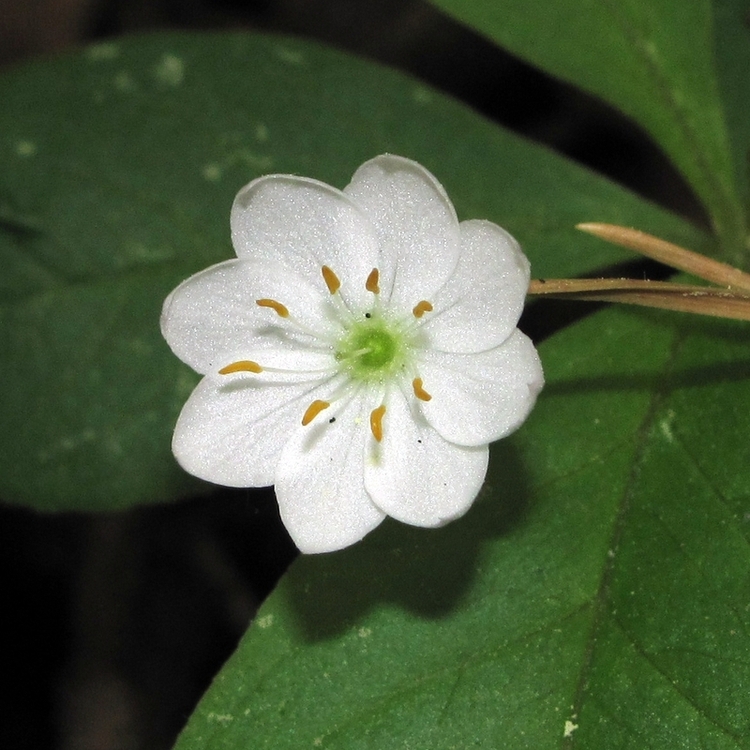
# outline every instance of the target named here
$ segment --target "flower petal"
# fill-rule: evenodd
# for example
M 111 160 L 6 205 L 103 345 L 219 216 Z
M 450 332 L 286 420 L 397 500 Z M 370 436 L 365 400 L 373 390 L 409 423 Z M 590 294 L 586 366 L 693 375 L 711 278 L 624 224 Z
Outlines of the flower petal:
M 454 271 L 460 252 L 460 235 L 455 211 L 444 189 L 431 173 L 415 162 L 395 155 L 382 155 L 367 162 L 358 169 L 344 192 L 358 203 L 375 226 L 380 245 L 381 259 L 379 268 L 381 292 L 384 300 L 389 300 L 391 309 L 398 314 L 408 311 L 421 299 L 429 299 Z
M 370 458 L 365 465 L 365 485 L 375 504 L 389 515 L 403 522 L 418 526 L 433 527 L 440 526 L 463 515 L 471 505 L 481 488 L 486 472 L 488 460 L 488 446 L 469 448 L 449 443 L 427 424 L 416 409 L 412 411 L 400 390 L 390 395 L 383 423 L 383 437 L 380 445 L 370 438 Z
M 297 273 L 305 277 L 323 291 L 327 292 L 321 273 L 322 266 L 327 265 L 338 275 L 342 283 L 341 293 L 345 300 L 360 307 L 368 302 L 368 293 L 365 288 L 367 277 L 379 261 L 376 232 L 368 219 L 344 192 L 316 180 L 289 175 L 269 175 L 252 181 L 237 194 L 231 210 L 232 241 L 239 258 L 282 262 Z
M 162 334 L 176 355 L 198 372 L 204 374 L 227 363 L 216 358 L 229 354 L 240 348 L 244 351 L 270 346 L 278 347 L 286 341 L 297 348 L 319 344 L 314 337 L 302 333 L 301 327 L 315 332 L 322 338 L 332 337 L 335 331 L 330 301 L 304 279 L 279 263 L 231 260 L 213 266 L 187 279 L 170 294 L 165 301 L 161 317 Z M 281 318 L 271 309 L 258 307 L 256 299 L 273 299 L 289 308 L 290 318 Z
M 422 331 L 426 333 L 430 347 L 449 352 L 473 352 L 482 351 L 499 345 L 512 333 L 522 312 L 529 284 L 530 270 L 529 263 L 515 239 L 499 226 L 488 221 L 473 220 L 461 223 L 461 256 L 455 272 L 433 299 L 433 311 L 424 316 Z
M 303 553 L 317 553 L 337 550 L 353 544 L 378 525 L 386 515 L 374 505 L 364 487 L 363 474 L 365 431 L 362 426 L 364 399 L 355 397 L 346 405 L 334 413 L 335 405 L 306 427 L 294 431 L 284 449 L 278 467 L 276 482 L 276 492 L 282 519 L 296 545 Z M 335 423 L 329 423 L 330 417 L 335 417 Z
M 228 380 L 225 386 L 219 388 L 213 378 L 207 376 L 197 386 L 184 406 L 176 424 L 172 444 L 173 453 L 182 467 L 191 474 L 214 483 L 234 487 L 267 486 L 273 484 L 280 454 L 292 431 L 299 426 L 307 405 L 316 398 L 325 398 L 329 386 L 316 381 L 293 384 L 268 384 L 245 378 Z
M 419 401 L 424 417 L 445 439 L 460 445 L 475 446 L 491 442 L 509 434 L 520 426 L 529 413 L 544 382 L 540 360 L 530 339 L 517 329 L 503 344 L 487 351 L 474 354 L 453 354 L 425 351 L 418 366 L 424 389 L 433 397 L 428 401 Z

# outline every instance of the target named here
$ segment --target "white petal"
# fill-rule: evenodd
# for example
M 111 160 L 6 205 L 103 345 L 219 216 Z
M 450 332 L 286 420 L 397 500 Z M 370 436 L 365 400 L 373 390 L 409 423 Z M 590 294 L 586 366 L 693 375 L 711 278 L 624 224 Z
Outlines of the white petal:
M 507 435 L 519 427 L 530 411 L 543 384 L 543 374 L 540 361 L 532 342 L 517 329 L 504 343 L 493 349 L 475 354 L 453 354 L 425 351 L 418 365 L 424 388 L 432 397 L 430 401 L 419 401 L 424 417 L 445 439 L 462 445 L 475 446 L 491 442 Z
M 294 431 L 283 451 L 276 476 L 276 492 L 282 520 L 298 548 L 305 553 L 317 553 L 337 550 L 353 544 L 378 525 L 386 515 L 372 503 L 364 485 L 364 448 L 368 415 L 363 398 L 355 398 L 338 410 L 335 403 L 306 427 Z M 335 416 L 333 425 L 328 421 Z
M 162 334 L 178 357 L 202 374 L 229 363 L 216 358 L 237 351 L 247 351 L 268 346 L 278 347 L 285 341 L 294 346 L 310 346 L 316 344 L 314 338 L 300 333 L 294 321 L 324 337 L 333 336 L 336 328 L 329 300 L 303 278 L 291 272 L 280 263 L 231 260 L 213 266 L 187 279 L 169 295 L 164 304 L 161 319 Z M 259 307 L 255 300 L 269 298 L 287 306 L 292 319 L 282 319 L 272 309 Z
M 200 382 L 184 406 L 175 428 L 172 447 L 176 459 L 189 473 L 211 482 L 232 487 L 266 486 L 274 483 L 277 465 L 284 445 L 295 428 L 299 426 L 306 409 L 313 400 L 331 394 L 327 384 L 320 385 L 316 382 L 276 385 L 254 381 L 249 378 L 228 380 L 226 386 L 218 387 L 214 379 L 207 377 Z
M 488 460 L 488 446 L 469 448 L 449 443 L 427 424 L 416 409 L 413 413 L 403 394 L 399 391 L 390 394 L 383 422 L 383 439 L 379 445 L 370 437 L 370 458 L 365 467 L 365 485 L 375 504 L 389 515 L 403 522 L 418 526 L 433 527 L 440 526 L 463 515 L 475 499 L 482 485 L 486 472 Z
M 431 296 L 454 271 L 460 252 L 460 235 L 455 211 L 444 189 L 431 173 L 415 162 L 398 156 L 382 155 L 367 162 L 358 169 L 344 192 L 357 202 L 375 225 L 380 245 L 381 261 L 379 268 L 381 279 L 381 293 L 393 311 L 399 313 L 409 312 L 416 303 Z
M 254 180 L 243 188 L 236 197 L 231 212 L 232 237 L 236 253 L 241 258 L 270 260 L 282 262 L 327 293 L 321 270 L 323 265 L 329 266 L 342 281 L 341 294 L 346 300 L 360 307 L 370 299 L 364 285 L 368 275 L 378 263 L 377 237 L 369 220 L 343 192 L 316 180 L 288 175 L 271 175 Z
M 476 220 L 461 222 L 461 255 L 456 271 L 432 300 L 434 310 L 424 316 L 422 330 L 427 334 L 431 347 L 450 352 L 471 352 L 482 351 L 499 345 L 512 333 L 522 312 L 529 284 L 530 270 L 528 261 L 514 238 L 497 225 L 487 221 Z

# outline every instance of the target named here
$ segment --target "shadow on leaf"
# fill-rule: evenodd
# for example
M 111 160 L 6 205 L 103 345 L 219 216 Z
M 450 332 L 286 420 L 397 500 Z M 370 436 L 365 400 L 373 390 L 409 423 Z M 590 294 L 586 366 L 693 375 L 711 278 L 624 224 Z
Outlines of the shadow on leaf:
M 389 519 L 363 541 L 341 552 L 299 558 L 288 572 L 287 591 L 303 637 L 310 641 L 334 638 L 348 630 L 372 609 L 390 605 L 404 608 L 420 617 L 439 618 L 447 615 L 458 606 L 471 587 L 481 563 L 482 548 L 486 541 L 509 534 L 522 523 L 526 513 L 529 495 L 524 470 L 517 449 L 508 441 L 493 445 L 487 479 L 476 503 L 463 518 L 439 529 L 421 529 L 398 523 Z

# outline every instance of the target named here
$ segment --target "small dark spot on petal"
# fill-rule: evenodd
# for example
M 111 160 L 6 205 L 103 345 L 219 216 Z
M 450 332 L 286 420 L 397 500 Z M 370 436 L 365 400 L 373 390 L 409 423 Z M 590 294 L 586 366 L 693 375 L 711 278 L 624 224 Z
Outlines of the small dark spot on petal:
M 335 417 L 331 417 L 329 420 L 329 424 L 333 424 L 336 420 L 336 418 Z
M 370 319 L 372 317 L 371 313 L 367 312 L 369 313 L 365 313 L 365 317 L 368 319 Z

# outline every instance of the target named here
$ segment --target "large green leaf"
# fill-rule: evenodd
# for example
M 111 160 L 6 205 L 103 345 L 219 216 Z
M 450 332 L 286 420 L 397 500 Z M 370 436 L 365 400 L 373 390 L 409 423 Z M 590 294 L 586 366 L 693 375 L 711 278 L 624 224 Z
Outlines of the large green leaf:
M 746 413 L 750 398 L 750 359 L 744 326 L 631 311 L 604 311 L 549 339 L 540 349 L 548 378 L 547 390 L 527 424 L 512 438 L 493 446 L 488 487 L 467 517 L 438 532 L 387 524 L 355 548 L 330 556 L 300 558 L 259 613 L 254 624 L 197 709 L 177 745 L 177 750 L 236 748 L 405 748 L 431 750 L 454 748 L 578 749 L 750 748 L 750 486 Z
M 725 255 L 740 263 L 749 254 L 746 239 L 748 200 L 746 172 L 748 140 L 746 106 L 750 92 L 750 78 L 747 74 L 750 45 L 746 3 L 736 0 L 714 0 L 716 25 L 711 0 L 556 0 L 552 2 L 530 2 L 524 0 L 433 0 L 434 3 L 530 62 L 605 99 L 645 127 L 683 173 L 710 212 L 717 235 L 723 239 Z
M 0 291 L 0 359 L 3 363 L 0 415 L 4 437 L 0 456 L 0 498 L 44 509 L 106 509 L 174 498 L 196 487 L 176 466 L 169 451 L 171 425 L 197 378 L 172 356 L 157 331 L 161 302 L 171 288 L 197 269 L 231 256 L 228 226 L 229 209 L 236 190 L 262 172 L 296 172 L 344 186 L 359 163 L 388 150 L 418 159 L 443 180 L 462 218 L 486 217 L 507 226 L 524 244 L 538 276 L 581 273 L 624 256 L 599 242 L 575 234 L 574 223 L 592 219 L 631 224 L 698 247 L 702 239 L 688 226 L 588 172 L 499 129 L 457 103 L 398 73 L 299 41 L 235 34 L 231 35 L 160 35 L 103 44 L 64 58 L 24 66 L 0 78 Z
M 715 49 L 716 68 L 731 142 L 731 152 L 746 213 L 750 216 L 750 118 L 748 114 L 747 103 L 750 99 L 750 21 L 747 3 L 743 0 L 713 0 L 715 31 L 716 38 Z M 745 250 L 750 246 L 750 240 L 746 235 Z

